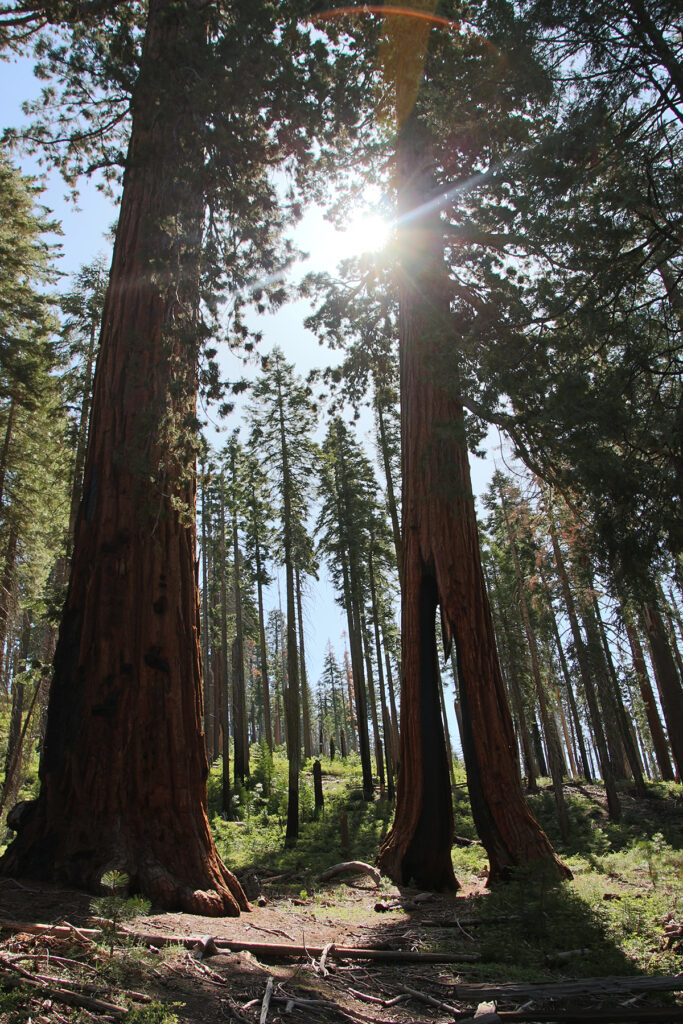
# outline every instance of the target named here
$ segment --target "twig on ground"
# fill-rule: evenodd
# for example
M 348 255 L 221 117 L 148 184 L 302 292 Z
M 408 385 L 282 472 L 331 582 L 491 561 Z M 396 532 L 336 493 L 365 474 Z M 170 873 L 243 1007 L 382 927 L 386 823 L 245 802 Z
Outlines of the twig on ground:
M 273 994 L 274 984 L 274 980 L 273 976 L 269 975 L 267 981 L 262 1003 L 259 1020 L 259 1024 L 266 1024 L 266 1020 L 271 999 Z
M 283 930 L 277 929 L 270 929 L 263 926 L 253 924 L 250 921 L 246 926 L 247 928 L 260 931 L 272 935 L 279 935 L 288 939 L 292 942 L 295 942 L 295 938 Z
M 461 1012 L 455 1007 L 449 1004 L 427 994 L 411 988 L 405 985 L 400 985 L 401 990 L 410 996 L 435 1007 L 457 1015 Z
M 334 948 L 334 943 L 330 941 L 323 949 L 318 966 L 318 969 L 325 978 L 329 973 L 325 966 L 325 963 L 328 955 Z

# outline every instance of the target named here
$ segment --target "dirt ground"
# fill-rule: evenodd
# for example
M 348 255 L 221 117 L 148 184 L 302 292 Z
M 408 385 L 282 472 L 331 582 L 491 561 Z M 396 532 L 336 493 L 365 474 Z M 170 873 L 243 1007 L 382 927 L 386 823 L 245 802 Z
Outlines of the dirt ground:
M 181 1020 L 201 1022 L 236 1019 L 250 1022 L 259 1020 L 268 977 L 275 979 L 267 1021 L 330 1019 L 393 1022 L 444 1020 L 437 1007 L 413 999 L 401 986 L 432 992 L 435 1003 L 447 999 L 448 989 L 467 976 L 455 964 L 401 964 L 340 960 L 308 952 L 311 948 L 333 945 L 416 952 L 436 947 L 472 956 L 475 940 L 466 930 L 453 925 L 456 920 L 469 918 L 472 893 L 445 897 L 402 891 L 384 884 L 379 890 L 370 878 L 360 875 L 332 881 L 312 897 L 284 895 L 276 882 L 252 876 L 243 880 L 252 902 L 252 911 L 237 918 L 214 919 L 178 913 L 153 914 L 128 924 L 129 928 L 170 937 L 210 936 L 237 942 L 300 944 L 306 952 L 285 960 L 258 953 L 220 951 L 203 959 L 198 951 L 160 944 L 145 955 L 139 972 L 147 980 L 145 989 L 157 1000 L 184 1004 L 176 1009 Z M 31 886 L 4 878 L 0 882 L 0 917 L 5 920 L 52 924 L 67 922 L 77 928 L 92 927 L 89 895 L 50 886 Z M 76 935 L 67 939 L 4 932 L 0 957 L 27 954 L 21 962 L 37 974 L 53 976 L 60 959 L 82 960 L 96 971 L 101 960 L 102 976 L 109 975 L 106 952 L 81 943 Z M 128 990 L 142 985 L 136 961 L 125 953 L 115 954 L 120 960 L 120 981 L 110 992 L 113 1000 L 119 987 Z M 439 921 L 448 922 L 440 932 Z
M 378 889 L 367 875 L 346 876 L 331 881 L 311 895 L 284 890 L 285 881 L 252 875 L 243 879 L 254 910 L 235 919 L 204 918 L 180 913 L 151 914 L 125 925 L 135 931 L 176 938 L 199 937 L 250 943 L 298 944 L 303 949 L 294 957 L 280 958 L 264 952 L 203 951 L 178 945 L 118 945 L 113 954 L 73 932 L 68 937 L 38 936 L 4 929 L 0 946 L 0 989 L 7 991 L 14 972 L 27 972 L 31 978 L 48 979 L 26 996 L 23 1016 L 0 1011 L 1 1023 L 68 1024 L 74 1021 L 123 1019 L 103 1004 L 134 1005 L 139 1024 L 155 1024 L 160 1018 L 151 1016 L 149 999 L 172 1006 L 179 1020 L 191 1024 L 236 1020 L 246 1024 L 315 1021 L 350 1021 L 359 1024 L 413 1024 L 472 1020 L 478 1010 L 477 1024 L 514 1020 L 566 1020 L 567 1002 L 513 993 L 494 1004 L 475 992 L 463 993 L 463 987 L 481 982 L 483 965 L 477 963 L 477 917 L 473 901 L 481 888 L 446 896 L 397 889 L 384 883 Z M 67 922 L 79 929 L 93 928 L 90 895 L 51 886 L 33 886 L 4 878 L 0 882 L 0 917 L 5 921 L 56 924 Z M 451 954 L 455 962 L 437 963 L 425 959 L 410 964 L 336 958 L 329 944 L 387 951 Z M 104 1005 L 65 1006 L 61 986 L 74 988 Z M 647 1020 L 683 1020 L 683 1009 L 672 1005 L 659 1009 Z M 625 994 L 609 997 L 608 1005 L 626 1007 L 631 1015 L 640 1001 Z M 582 1010 L 604 1011 L 605 1004 L 597 993 L 580 998 Z M 262 1007 L 268 988 L 273 989 L 265 1017 Z M 135 998 L 136 991 L 147 998 L 147 1003 Z

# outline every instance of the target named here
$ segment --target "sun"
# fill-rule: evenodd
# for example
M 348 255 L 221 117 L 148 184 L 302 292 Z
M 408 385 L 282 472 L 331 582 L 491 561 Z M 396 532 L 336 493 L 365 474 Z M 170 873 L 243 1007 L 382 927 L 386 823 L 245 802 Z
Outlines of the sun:
M 392 227 L 391 223 L 379 214 L 356 211 L 350 218 L 344 227 L 335 233 L 334 243 L 336 248 L 335 256 L 339 259 L 344 259 L 379 251 L 387 245 L 391 237 Z

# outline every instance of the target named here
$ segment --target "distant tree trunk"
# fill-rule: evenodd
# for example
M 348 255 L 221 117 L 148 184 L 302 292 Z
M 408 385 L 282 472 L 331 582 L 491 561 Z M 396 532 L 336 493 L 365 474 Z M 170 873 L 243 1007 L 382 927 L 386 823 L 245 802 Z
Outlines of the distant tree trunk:
M 305 660 L 305 652 L 301 588 L 300 571 L 297 567 L 295 571 L 296 589 L 297 611 L 299 642 L 299 656 L 301 683 L 303 742 L 304 760 L 312 758 L 312 735 L 309 702 L 309 692 Z
M 385 415 L 382 401 L 378 393 L 378 385 L 375 378 L 375 407 L 377 418 L 380 451 L 387 487 L 387 503 L 392 529 L 392 534 L 396 556 L 397 567 L 401 567 L 401 537 L 397 504 L 389 450 L 389 445 L 384 417 Z
M 662 616 L 665 623 L 671 649 L 680 679 L 683 679 L 683 658 L 679 649 L 676 634 L 673 617 L 666 597 L 662 587 L 658 582 L 657 587 L 658 601 Z M 680 627 L 680 617 L 679 619 L 679 629 Z
M 5 772 L 2 790 L 0 812 L 5 809 L 10 810 L 16 802 L 17 795 L 20 787 L 20 769 L 23 752 L 21 741 L 22 729 L 22 719 L 25 689 L 24 682 L 15 680 L 12 689 L 12 703 L 11 707 L 7 749 L 6 753 L 4 771 Z
M 415 215 L 436 192 L 431 140 L 415 112 L 404 111 L 397 144 L 397 177 L 400 217 L 411 214 L 410 227 L 403 221 L 400 284 L 400 339 L 403 490 L 402 513 L 402 660 L 401 744 L 395 821 L 379 853 L 380 868 L 398 883 L 414 882 L 431 890 L 457 887 L 451 860 L 453 813 L 439 694 L 435 615 L 440 605 L 446 652 L 455 639 L 465 727 L 463 740 L 474 820 L 490 859 L 490 879 L 494 881 L 519 864 L 545 859 L 559 873 L 568 875 L 525 803 L 519 771 L 514 733 L 497 656 L 489 607 L 483 581 L 462 407 L 444 383 L 451 379 L 456 361 L 439 211 L 434 209 Z
M 592 671 L 592 676 L 596 683 L 597 693 L 602 712 L 602 720 L 612 768 L 617 778 L 624 779 L 628 777 L 628 765 L 621 731 L 619 727 L 617 703 L 602 645 L 596 619 L 589 599 L 588 603 L 583 602 L 581 618 L 587 644 L 587 651 Z
M 593 781 L 588 760 L 584 737 L 570 675 L 555 615 L 551 614 L 551 621 L 552 630 L 564 680 L 572 719 L 579 749 L 584 778 L 589 782 Z M 548 587 L 544 579 L 544 586 Z
M 512 556 L 517 584 L 517 594 L 520 605 L 531 661 L 532 677 L 534 681 L 541 720 L 548 748 L 551 775 L 561 834 L 565 844 L 569 837 L 569 820 L 562 785 L 563 766 L 561 756 L 560 741 L 554 718 L 549 711 L 546 690 L 541 677 L 538 648 L 535 631 L 532 624 L 525 592 L 524 583 L 515 539 L 508 514 L 506 498 L 501 488 L 499 492 L 507 534 L 508 546 Z
M 286 832 L 286 842 L 291 844 L 299 837 L 299 782 L 301 739 L 299 700 L 299 674 L 296 635 L 296 612 L 293 559 L 294 555 L 293 527 L 291 501 L 292 497 L 292 487 L 281 384 L 278 378 L 278 406 L 283 486 L 283 521 L 287 619 L 287 686 L 285 702 L 285 711 L 287 731 L 288 777 L 288 806 Z
M 605 738 L 587 651 L 581 634 L 576 606 L 554 524 L 549 512 L 549 530 L 557 572 L 570 625 L 577 659 L 583 684 L 601 772 L 605 786 L 609 815 L 612 820 L 619 820 L 621 810 L 615 780 Z
M 559 687 L 556 683 L 554 692 L 557 708 L 559 714 L 561 726 L 570 767 L 571 777 L 576 780 L 579 776 L 579 773 L 576 761 L 574 756 L 574 752 L 568 727 L 564 708 L 562 704 Z M 555 673 L 553 673 L 556 680 Z
M 667 639 L 664 625 L 656 602 L 654 598 L 643 607 L 643 619 L 649 643 L 654 668 L 660 691 L 662 706 L 671 748 L 679 779 L 683 778 L 683 688 L 677 672 L 675 662 Z
M 71 555 L 76 524 L 83 491 L 83 472 L 87 447 L 90 407 L 92 399 L 92 387 L 97 326 L 95 318 L 91 320 L 85 371 L 85 379 L 79 419 L 71 490 L 70 509 L 66 554 L 67 561 Z
M 633 664 L 645 710 L 656 759 L 662 779 L 666 781 L 673 781 L 674 775 L 667 742 L 658 713 L 656 702 L 647 671 L 644 654 L 630 611 L 622 604 L 622 612 L 631 651 Z
M 392 731 L 392 749 L 394 753 L 395 763 L 395 769 L 398 770 L 398 763 L 396 759 L 400 748 L 399 733 L 399 717 L 396 702 L 396 697 L 393 679 L 391 657 L 386 637 L 385 625 L 383 621 L 382 626 L 382 633 L 387 685 L 391 713 Z
M 342 573 L 344 600 L 347 616 L 351 663 L 351 679 L 353 690 L 353 707 L 355 706 L 358 743 L 361 761 L 364 794 L 367 800 L 373 795 L 373 781 L 369 737 L 367 707 L 360 620 L 360 601 L 358 593 L 359 585 L 346 556 L 342 553 Z
M 202 474 L 201 507 L 201 549 L 202 571 L 202 612 L 201 635 L 203 690 L 204 714 L 204 733 L 207 757 L 210 765 L 213 760 L 214 752 L 212 748 L 212 717 L 214 713 L 212 697 L 211 674 L 209 663 L 209 623 L 208 600 L 209 583 L 206 494 L 207 480 L 205 470 Z
M 453 790 L 455 786 L 455 779 L 452 748 L 446 706 L 443 689 L 443 680 L 439 670 L 439 693 L 444 734 L 448 764 L 450 782 Z
M 82 506 L 76 530 L 70 585 L 60 631 L 40 775 L 42 788 L 1 862 L 2 873 L 62 881 L 89 890 L 98 889 L 102 873 L 114 867 L 129 874 L 133 887 L 166 908 L 213 915 L 236 914 L 249 907 L 238 882 L 219 860 L 206 816 L 207 761 L 202 736 L 200 621 L 195 561 L 196 531 L 192 515 L 196 493 L 192 455 L 178 439 L 195 409 L 201 231 L 204 202 L 199 188 L 204 161 L 192 103 L 184 103 L 178 82 L 197 75 L 193 65 L 205 51 L 209 8 L 198 0 L 179 5 L 166 0 L 149 0 L 146 35 L 132 105 L 132 129 L 96 375 Z
M 538 792 L 536 773 L 537 768 L 532 745 L 517 667 L 516 659 L 513 654 L 512 634 L 508 616 L 504 607 L 500 594 L 498 581 L 494 569 L 493 578 L 493 585 L 505 642 L 508 652 L 508 670 L 507 675 L 513 708 L 518 720 L 522 752 L 526 772 L 528 792 L 533 793 Z
M 246 690 L 244 666 L 244 635 L 242 609 L 241 584 L 240 557 L 236 508 L 233 508 L 232 521 L 233 543 L 233 568 L 235 620 L 235 635 L 232 659 L 234 758 L 234 778 L 244 782 L 249 773 L 249 753 Z M 235 471 L 233 455 L 233 482 Z
M 229 815 L 231 810 L 230 759 L 230 695 L 230 679 L 228 665 L 227 601 L 226 569 L 225 504 L 225 483 L 221 475 L 220 500 L 220 557 L 221 561 L 220 582 L 221 622 L 221 721 L 222 743 L 222 809 L 224 814 Z
M 0 678 L 4 692 L 9 692 L 5 658 L 5 650 L 8 638 L 16 572 L 16 560 L 18 540 L 18 532 L 14 523 L 10 523 L 9 533 L 5 555 L 2 578 L 0 582 Z
M 0 510 L 3 506 L 4 502 L 4 491 L 9 459 L 9 452 L 13 433 L 15 413 L 15 401 L 14 396 L 11 396 L 7 416 L 7 420 L 2 448 L 0 452 Z
M 363 618 L 361 626 L 365 663 L 367 686 L 369 699 L 375 749 L 375 758 L 380 788 L 383 793 L 385 789 L 384 756 L 379 727 L 379 719 L 377 711 L 377 702 L 373 676 L 370 644 L 366 621 Z
M 374 560 L 371 546 L 368 565 L 369 575 L 372 620 L 374 633 L 376 660 L 379 684 L 381 713 L 386 761 L 387 781 L 387 790 L 389 799 L 393 800 L 395 795 L 394 780 L 394 766 L 395 758 L 391 722 L 387 706 L 384 673 L 382 662 L 382 652 L 380 640 L 378 610 L 374 566 Z
M 594 590 L 592 600 L 593 612 L 598 628 L 602 645 L 617 712 L 617 719 L 625 753 L 634 781 L 636 793 L 641 797 L 645 797 L 647 793 L 639 756 L 624 703 L 622 694 L 597 599 Z
M 255 543 L 256 561 L 257 593 L 259 624 L 259 638 L 260 660 L 265 731 L 266 742 L 271 753 L 273 749 L 273 737 L 271 716 L 269 680 L 264 616 L 261 559 L 258 532 L 256 531 Z
M 354 703 L 354 691 L 353 672 L 350 659 L 349 651 L 345 647 L 344 654 L 344 669 L 346 684 L 346 691 L 348 698 L 348 716 L 347 721 L 351 738 L 350 741 L 351 748 L 354 752 L 358 752 L 358 742 L 356 726 L 356 717 Z M 348 612 L 347 614 L 347 623 L 348 621 Z

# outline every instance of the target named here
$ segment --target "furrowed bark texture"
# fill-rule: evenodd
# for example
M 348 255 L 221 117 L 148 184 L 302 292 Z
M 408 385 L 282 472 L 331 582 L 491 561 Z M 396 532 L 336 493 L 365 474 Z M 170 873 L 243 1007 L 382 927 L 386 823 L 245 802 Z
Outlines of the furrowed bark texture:
M 400 760 L 395 822 L 380 852 L 379 866 L 397 882 L 414 881 L 427 888 L 456 887 L 450 856 L 453 824 L 444 735 L 439 706 L 435 619 L 436 606 L 440 605 L 447 650 L 452 636 L 455 641 L 465 726 L 463 738 L 475 824 L 490 859 L 490 880 L 496 880 L 517 865 L 544 860 L 560 875 L 569 875 L 527 807 L 522 790 L 513 727 L 497 656 L 491 616 L 482 574 L 462 410 L 456 398 L 454 335 L 438 211 L 425 212 L 423 204 L 436 193 L 429 133 L 414 113 L 405 119 L 398 138 L 397 171 L 403 232 L 400 305 L 401 395 L 403 483 L 402 524 L 402 690 Z
M 198 278 L 203 199 L 197 183 L 203 153 L 191 119 L 196 66 L 206 43 L 206 11 L 196 2 L 176 6 L 167 0 L 151 0 L 140 73 L 134 96 L 132 132 L 96 375 L 82 507 L 77 525 L 71 578 L 56 654 L 38 800 L 25 811 L 19 833 L 2 860 L 2 872 L 62 881 L 96 891 L 103 873 L 113 867 L 128 873 L 134 887 L 165 908 L 215 915 L 236 914 L 249 907 L 237 880 L 221 863 L 211 837 L 206 812 L 207 763 L 202 734 L 200 624 L 195 555 L 193 440 L 184 445 L 182 433 L 194 413 L 196 389 Z

